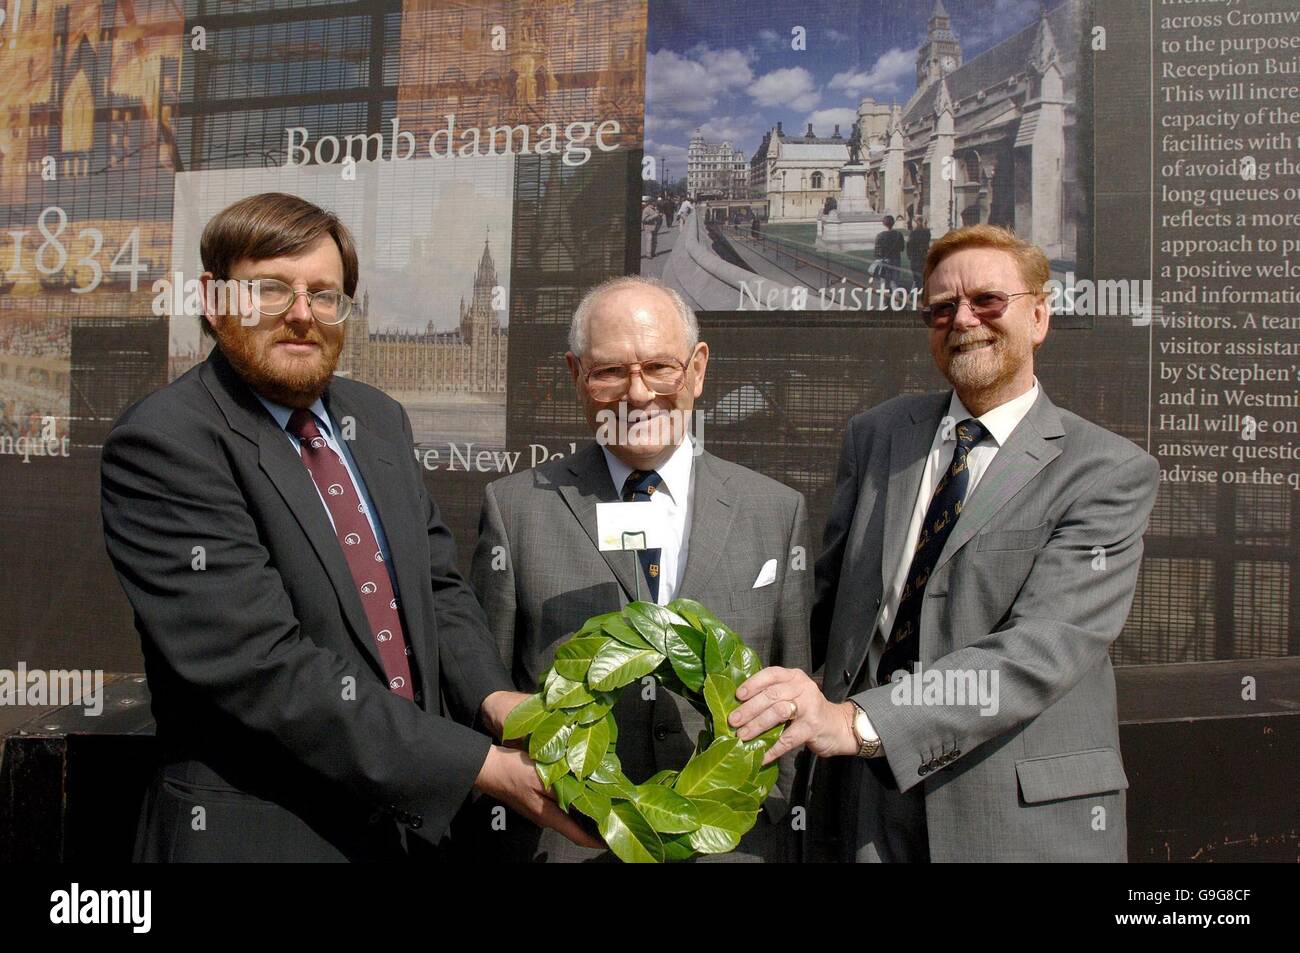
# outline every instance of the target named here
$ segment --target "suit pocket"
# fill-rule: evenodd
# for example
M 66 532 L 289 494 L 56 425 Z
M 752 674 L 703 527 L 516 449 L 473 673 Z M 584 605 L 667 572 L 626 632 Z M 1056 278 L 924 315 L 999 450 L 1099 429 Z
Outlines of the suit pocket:
M 200 803 L 214 802 L 240 805 L 242 807 L 279 807 L 271 802 L 233 787 L 192 782 L 165 776 L 162 783 L 165 790 L 173 795 L 191 802 Z
M 1058 755 L 1017 761 L 1015 766 L 1023 801 L 1032 804 L 1128 789 L 1128 783 L 1118 751 L 1110 747 L 1105 747 Z
M 774 605 L 778 601 L 782 587 L 778 581 L 763 587 L 738 592 L 734 592 L 729 595 L 729 609 L 734 612 L 740 612 Z
M 1037 526 L 1027 529 L 1015 529 L 985 532 L 977 535 L 975 539 L 977 551 L 1000 551 L 1039 550 L 1049 537 L 1052 526 L 1048 521 Z

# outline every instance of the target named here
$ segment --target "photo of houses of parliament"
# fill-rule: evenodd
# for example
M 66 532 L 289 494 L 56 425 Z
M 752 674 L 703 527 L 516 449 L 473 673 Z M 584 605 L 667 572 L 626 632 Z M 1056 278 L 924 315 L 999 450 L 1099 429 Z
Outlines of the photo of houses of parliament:
M 398 329 L 370 329 L 370 292 L 363 292 L 347 324 L 345 341 L 338 372 L 382 389 L 392 397 L 407 393 L 452 393 L 484 396 L 505 394 L 509 329 L 502 326 L 492 301 L 494 289 L 498 287 L 497 272 L 487 237 L 475 274 L 469 303 L 461 296 L 459 326 L 449 331 L 436 330 L 431 320 L 423 331 Z M 412 260 L 420 259 L 418 247 L 412 253 Z

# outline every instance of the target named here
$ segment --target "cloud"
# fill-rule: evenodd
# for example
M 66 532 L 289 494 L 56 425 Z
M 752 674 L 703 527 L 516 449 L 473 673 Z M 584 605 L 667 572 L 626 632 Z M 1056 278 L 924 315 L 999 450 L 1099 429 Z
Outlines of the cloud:
M 880 55 L 870 69 L 863 71 L 846 71 L 835 74 L 829 82 L 829 88 L 843 91 L 850 96 L 860 97 L 869 93 L 879 96 L 902 93 L 902 81 L 913 75 L 915 68 L 916 50 L 905 50 L 895 47 Z
M 756 149 L 767 126 L 763 117 L 756 113 L 740 116 L 715 117 L 700 125 L 700 132 L 706 142 L 714 143 L 730 142 L 734 148 L 744 152 L 747 157 Z
M 695 120 L 683 117 L 668 117 L 656 112 L 648 112 L 645 118 L 645 135 L 650 136 L 658 133 L 679 131 L 691 128 L 696 124 Z
M 1038 17 L 1040 8 L 1039 0 L 995 0 L 993 14 L 994 18 L 1007 18 L 1013 23 L 1021 23 Z
M 716 106 L 720 96 L 731 90 L 748 84 L 753 78 L 746 54 L 733 48 L 714 50 L 701 43 L 682 55 L 665 48 L 649 55 L 647 70 L 647 99 L 651 111 L 658 113 L 695 114 L 704 113 Z
M 723 88 L 729 89 L 742 86 L 752 81 L 753 73 L 749 65 L 749 56 L 736 48 L 729 48 L 714 50 L 703 44 L 699 44 L 687 53 L 703 65 Z
M 825 38 L 833 44 L 838 45 L 847 41 L 851 38 L 848 34 L 833 28 L 828 28 L 823 31 Z
M 820 100 L 820 93 L 809 71 L 801 67 L 777 69 L 766 74 L 748 86 L 747 90 L 759 105 L 766 107 L 785 106 L 798 112 L 814 108 Z
M 670 172 L 674 178 L 685 173 L 685 166 L 687 155 L 687 149 L 681 146 L 669 143 L 661 143 L 647 138 L 645 141 L 644 154 L 655 158 L 656 162 L 668 161 L 670 165 Z
M 781 43 L 781 37 L 776 31 L 769 28 L 764 28 L 758 31 L 759 38 L 766 46 L 775 47 Z
M 813 126 L 814 132 L 817 136 L 823 137 L 832 136 L 836 123 L 840 126 L 840 135 L 847 140 L 851 134 L 852 125 L 857 119 L 857 113 L 854 108 L 846 107 L 837 107 L 818 110 L 807 115 L 800 129 L 805 129 L 810 122 Z
M 987 16 L 981 18 L 959 33 L 964 47 L 979 49 L 991 42 L 1010 36 L 1036 21 L 1040 8 L 1038 0 L 995 0 L 993 8 Z

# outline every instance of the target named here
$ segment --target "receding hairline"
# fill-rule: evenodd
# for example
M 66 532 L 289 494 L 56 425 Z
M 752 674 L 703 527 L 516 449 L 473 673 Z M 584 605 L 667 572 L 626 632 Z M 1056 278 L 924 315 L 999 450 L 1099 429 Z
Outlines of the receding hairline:
M 627 275 L 609 279 L 597 285 L 584 294 L 573 314 L 570 324 L 569 343 L 570 350 L 579 357 L 590 348 L 590 330 L 591 320 L 598 307 L 605 303 L 607 298 L 620 292 L 638 292 L 651 291 L 658 292 L 672 313 L 676 315 L 683 338 L 683 342 L 693 349 L 699 342 L 698 324 L 693 311 L 681 296 L 670 287 L 654 279 L 636 275 Z

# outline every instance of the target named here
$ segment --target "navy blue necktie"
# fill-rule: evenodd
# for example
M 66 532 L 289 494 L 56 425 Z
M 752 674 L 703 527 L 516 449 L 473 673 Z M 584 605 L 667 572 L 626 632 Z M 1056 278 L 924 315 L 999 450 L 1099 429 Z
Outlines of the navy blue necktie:
M 969 484 L 968 458 L 970 450 L 989 433 L 978 420 L 966 419 L 956 425 L 957 444 L 950 464 L 937 486 L 924 518 L 909 571 L 885 649 L 877 668 L 877 685 L 886 684 L 894 671 L 901 669 L 910 674 L 914 663 L 919 660 L 919 623 L 925 588 L 934 567 L 961 513 Z
M 622 498 L 624 502 L 648 502 L 662 483 L 662 478 L 655 470 L 647 471 L 634 470 L 627 478 L 623 487 Z M 651 602 L 658 602 L 660 571 L 661 548 L 638 550 L 639 560 L 648 583 Z

